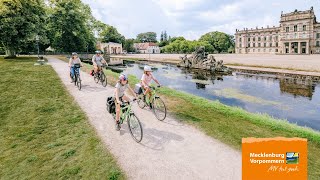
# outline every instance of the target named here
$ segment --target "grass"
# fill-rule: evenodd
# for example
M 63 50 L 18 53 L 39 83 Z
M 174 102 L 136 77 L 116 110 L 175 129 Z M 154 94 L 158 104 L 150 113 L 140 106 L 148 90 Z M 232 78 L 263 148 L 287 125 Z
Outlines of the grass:
M 264 68 L 276 69 L 283 70 L 301 71 L 310 72 L 320 72 L 319 70 L 310 70 L 295 68 L 288 68 L 275 66 L 271 66 L 255 65 L 250 65 L 238 63 L 227 63 L 224 65 L 235 66 L 240 66 L 249 67 Z
M 12 60 L 5 60 L 0 56 L 0 71 L 1 75 L 0 84 L 0 161 L 0 175 L 1 179 L 126 179 L 125 175 L 118 166 L 114 158 L 106 149 L 97 136 L 94 130 L 90 125 L 86 116 L 70 95 L 67 92 L 59 78 L 51 66 L 34 66 L 35 58 L 19 58 Z
M 227 106 L 217 101 L 213 101 L 169 88 L 164 87 L 159 89 L 159 93 L 164 100 L 170 113 L 182 121 L 193 125 L 205 132 L 208 135 L 238 150 L 241 150 L 241 141 L 243 137 L 257 137 L 261 138 L 274 137 L 299 137 L 308 139 L 308 180 L 318 180 L 320 176 L 320 133 L 313 130 L 289 123 L 287 121 L 275 119 L 265 114 L 260 114 L 250 113 L 240 108 Z M 108 83 L 114 85 L 119 75 L 119 74 L 106 69 Z M 134 76 L 129 74 L 129 81 L 132 88 L 139 80 Z M 85 70 L 93 69 L 91 65 L 85 64 Z

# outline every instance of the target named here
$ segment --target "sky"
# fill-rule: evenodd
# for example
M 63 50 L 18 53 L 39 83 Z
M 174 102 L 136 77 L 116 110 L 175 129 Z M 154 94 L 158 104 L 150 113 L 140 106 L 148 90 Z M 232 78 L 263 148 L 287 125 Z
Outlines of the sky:
M 195 40 L 201 37 L 205 33 L 213 31 L 221 31 L 230 34 L 235 34 L 235 30 L 237 29 L 273 26 L 279 26 L 281 11 L 285 13 L 293 12 L 295 9 L 302 10 L 308 10 L 312 5 L 319 22 L 320 20 L 320 0 L 222 0 L 133 0 L 81 0 L 90 6 L 94 17 L 99 20 L 105 23 L 113 26 L 117 28 L 119 32 L 127 38 L 136 38 L 136 35 L 143 32 L 156 32 L 159 38 L 162 31 L 166 31 L 171 37 L 178 36 L 182 36 L 190 40 Z

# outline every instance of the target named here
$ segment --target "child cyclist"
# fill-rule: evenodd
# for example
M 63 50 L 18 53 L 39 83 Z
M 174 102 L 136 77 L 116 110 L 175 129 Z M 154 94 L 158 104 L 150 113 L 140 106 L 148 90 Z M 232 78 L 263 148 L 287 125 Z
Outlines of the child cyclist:
M 71 83 L 73 82 L 73 78 L 76 71 L 79 73 L 79 70 L 80 68 L 75 67 L 75 64 L 80 64 L 78 65 L 82 66 L 82 63 L 76 52 L 74 52 L 73 51 L 72 56 L 69 60 L 68 66 L 70 67 L 71 79 Z
M 160 87 L 161 85 L 157 79 L 152 75 L 152 72 L 151 67 L 146 65 L 144 68 L 144 74 L 142 76 L 141 80 L 141 84 L 144 90 L 144 101 L 146 100 L 146 96 L 148 93 L 150 98 L 151 92 L 150 85 L 152 80 L 154 80 Z
M 126 89 L 129 89 L 131 93 L 135 96 L 135 97 L 134 101 L 137 97 L 135 93 L 131 88 L 128 83 L 128 79 L 126 75 L 125 74 L 121 74 L 119 77 L 119 81 L 117 83 L 115 87 L 114 98 L 115 96 L 116 112 L 116 130 L 118 131 L 120 130 L 120 126 L 119 122 L 120 118 L 120 105 L 125 102 L 130 102 L 130 98 L 127 96 L 125 94 Z

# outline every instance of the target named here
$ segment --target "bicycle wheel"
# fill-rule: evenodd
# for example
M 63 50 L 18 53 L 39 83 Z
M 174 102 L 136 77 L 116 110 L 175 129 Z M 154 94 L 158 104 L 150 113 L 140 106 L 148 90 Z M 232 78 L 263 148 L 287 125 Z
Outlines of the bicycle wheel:
M 81 80 L 79 75 L 77 75 L 77 81 L 76 79 L 78 89 L 81 90 Z
M 98 73 L 95 73 L 94 76 L 94 80 L 97 84 L 99 82 L 99 78 Z
M 127 121 L 130 132 L 130 133 L 135 141 L 139 143 L 140 142 L 141 142 L 143 135 L 142 125 L 141 124 L 139 120 L 133 112 L 132 114 L 131 114 L 127 117 L 128 119 Z
M 163 121 L 166 117 L 166 113 L 167 113 L 165 104 L 161 98 L 159 97 L 155 97 L 154 102 L 152 104 L 153 108 L 152 109 L 154 114 L 158 120 Z
M 102 71 L 101 76 L 101 82 L 104 88 L 105 87 L 107 86 L 107 80 L 105 75 Z
M 146 106 L 144 101 L 143 98 L 143 94 L 139 94 L 141 95 L 138 95 L 138 99 L 137 100 L 138 106 L 142 109 Z

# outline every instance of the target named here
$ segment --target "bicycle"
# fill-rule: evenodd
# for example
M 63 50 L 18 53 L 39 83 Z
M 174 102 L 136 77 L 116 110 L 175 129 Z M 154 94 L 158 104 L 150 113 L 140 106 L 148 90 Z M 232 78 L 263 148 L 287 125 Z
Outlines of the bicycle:
M 102 65 L 101 68 L 101 70 L 96 73 L 94 73 L 94 81 L 97 83 L 99 83 L 99 80 L 102 84 L 104 88 L 105 87 L 107 86 L 107 79 L 105 74 L 103 70 L 103 68 L 107 65 Z
M 138 118 L 132 110 L 132 103 L 128 102 L 126 102 L 120 105 L 120 116 L 119 125 L 123 124 L 124 120 L 128 121 L 127 122 L 130 133 L 134 140 L 139 143 L 142 139 L 143 137 L 143 133 L 142 126 L 139 119 Z M 116 115 L 115 110 L 112 114 L 113 118 L 116 119 Z
M 79 68 L 82 66 L 79 64 L 74 64 L 74 69 L 73 67 L 74 75 L 73 77 L 70 71 L 70 77 L 74 83 L 75 85 L 76 86 L 77 86 L 80 91 L 82 86 L 81 85 L 80 70 Z
M 144 93 L 138 94 L 138 100 L 137 102 L 139 107 L 142 109 L 147 106 L 149 106 L 155 116 L 158 120 L 163 121 L 166 117 L 167 111 L 166 106 L 164 102 L 156 93 L 156 88 L 152 86 L 150 87 L 151 91 L 151 94 L 148 99 L 148 95 L 147 94 L 145 98 L 143 94 Z M 158 88 L 160 87 L 159 85 Z

